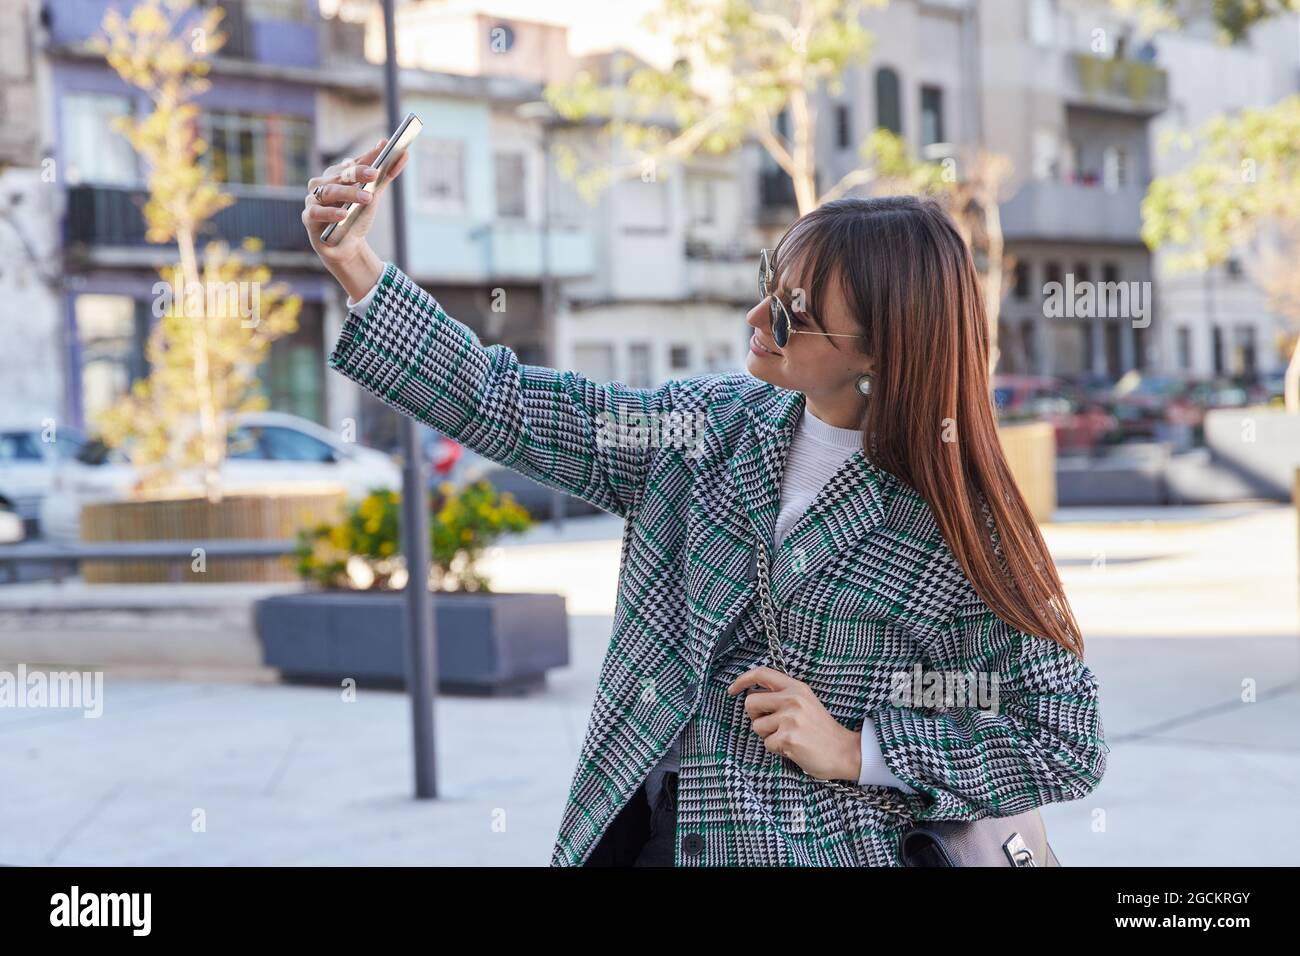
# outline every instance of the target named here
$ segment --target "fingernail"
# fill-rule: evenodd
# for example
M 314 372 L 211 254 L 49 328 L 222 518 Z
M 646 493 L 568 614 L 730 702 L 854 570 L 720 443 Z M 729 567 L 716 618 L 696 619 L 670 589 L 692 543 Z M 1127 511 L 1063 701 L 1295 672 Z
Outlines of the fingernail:
M 358 192 L 358 200 L 364 204 L 372 201 L 372 195 L 368 191 L 362 190 Z

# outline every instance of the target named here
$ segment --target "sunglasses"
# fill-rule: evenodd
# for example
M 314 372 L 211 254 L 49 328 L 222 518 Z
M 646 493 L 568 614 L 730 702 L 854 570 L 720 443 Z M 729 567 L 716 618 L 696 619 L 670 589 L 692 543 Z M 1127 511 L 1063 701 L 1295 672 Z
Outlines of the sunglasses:
M 768 283 L 774 278 L 771 255 L 767 249 L 761 249 L 759 260 L 759 287 L 761 295 L 768 301 L 771 320 L 771 330 L 772 338 L 779 348 L 785 348 L 792 334 L 816 334 L 830 336 L 863 338 L 862 334 L 833 333 L 811 330 L 793 329 L 790 312 L 782 300 L 770 291 Z

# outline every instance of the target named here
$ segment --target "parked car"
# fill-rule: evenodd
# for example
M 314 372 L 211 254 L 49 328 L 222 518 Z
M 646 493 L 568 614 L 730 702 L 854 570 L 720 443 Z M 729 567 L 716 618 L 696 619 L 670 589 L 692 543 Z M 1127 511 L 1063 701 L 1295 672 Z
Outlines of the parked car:
M 1102 405 L 1085 399 L 1060 379 L 1041 376 L 999 375 L 994 378 L 993 393 L 999 416 L 1003 421 L 1046 421 L 1053 426 L 1058 452 L 1081 452 L 1090 451 L 1108 439 L 1116 427 L 1115 419 Z
M 9 507 L 27 525 L 36 525 L 42 500 L 51 486 L 54 472 L 59 462 L 73 458 L 85 443 L 84 435 L 74 429 L 57 427 L 51 435 L 25 424 L 0 429 L 0 508 Z
M 26 537 L 25 522 L 19 514 L 6 505 L 0 505 L 0 544 L 9 544 L 21 542 Z
M 400 469 L 392 457 L 380 451 L 341 441 L 334 433 L 310 420 L 280 412 L 254 412 L 236 416 L 221 474 L 224 493 L 250 492 L 301 484 L 329 484 L 341 486 L 349 497 L 363 497 L 371 488 L 401 488 Z M 128 453 L 93 440 L 86 443 L 77 456 L 60 463 L 39 513 L 43 535 L 53 540 L 78 540 L 81 505 L 97 501 L 119 500 L 129 495 L 140 476 Z

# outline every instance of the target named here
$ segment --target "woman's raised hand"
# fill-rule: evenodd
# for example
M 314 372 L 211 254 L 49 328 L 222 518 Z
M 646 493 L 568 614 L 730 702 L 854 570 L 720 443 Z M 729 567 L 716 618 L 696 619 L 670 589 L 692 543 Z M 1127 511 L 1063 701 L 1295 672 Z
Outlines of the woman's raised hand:
M 385 182 L 372 194 L 361 187 L 378 178 L 378 170 L 372 165 L 387 141 L 381 138 L 374 147 L 359 156 L 346 158 L 324 170 L 320 175 L 309 180 L 302 218 L 314 251 L 352 299 L 357 300 L 367 293 L 382 274 L 383 263 L 368 245 L 367 236 L 375 217 L 378 199 L 396 176 L 401 173 L 410 156 L 405 152 L 395 161 Z M 362 207 L 350 227 L 338 242 L 327 244 L 321 240 L 321 234 L 330 223 L 346 218 L 345 203 L 361 202 Z

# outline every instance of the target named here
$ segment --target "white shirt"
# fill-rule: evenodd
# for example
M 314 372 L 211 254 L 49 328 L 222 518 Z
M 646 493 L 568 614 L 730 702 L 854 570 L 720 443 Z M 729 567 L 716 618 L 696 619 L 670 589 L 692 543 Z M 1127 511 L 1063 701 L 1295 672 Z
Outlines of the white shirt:
M 833 426 L 814 416 L 805 405 L 804 412 L 797 426 L 784 464 L 779 514 L 774 529 L 774 543 L 777 547 L 827 482 L 862 443 L 862 431 Z M 890 786 L 911 794 L 917 792 L 893 774 L 884 761 L 874 722 L 866 717 L 861 734 L 861 768 L 858 783 Z M 664 772 L 679 770 L 680 740 L 674 740 L 667 753 L 651 772 L 645 783 L 652 808 L 657 801 Z M 377 288 L 377 284 L 355 304 L 349 297 L 348 308 L 355 313 L 364 315 Z

